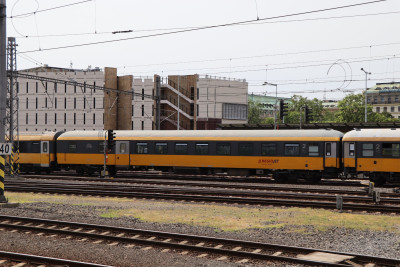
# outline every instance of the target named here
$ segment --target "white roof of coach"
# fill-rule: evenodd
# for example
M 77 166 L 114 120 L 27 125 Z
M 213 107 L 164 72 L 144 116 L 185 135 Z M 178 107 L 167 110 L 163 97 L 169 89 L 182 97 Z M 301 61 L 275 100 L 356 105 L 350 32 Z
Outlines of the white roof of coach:
M 343 137 L 343 140 L 349 139 L 349 138 L 353 139 L 360 138 L 400 138 L 400 129 L 393 128 L 393 129 L 384 128 L 382 129 L 358 129 L 347 132 Z
M 140 131 L 134 130 L 115 130 L 116 137 L 188 137 L 255 137 L 253 138 L 262 137 L 335 137 L 339 138 L 343 136 L 343 133 L 335 130 L 328 130 L 322 129 L 320 130 L 183 130 L 179 131 L 175 130 L 163 130 L 159 131 L 155 130 Z M 84 137 L 104 137 L 105 131 L 69 131 L 62 134 L 59 138 Z

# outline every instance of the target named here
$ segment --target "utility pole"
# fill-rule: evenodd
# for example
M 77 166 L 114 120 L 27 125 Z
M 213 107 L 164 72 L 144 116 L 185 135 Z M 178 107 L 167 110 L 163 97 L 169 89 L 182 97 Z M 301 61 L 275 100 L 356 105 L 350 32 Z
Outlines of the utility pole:
M 362 70 L 365 74 L 365 123 L 367 123 L 367 88 L 368 90 L 367 85 L 367 81 L 368 75 L 372 74 L 371 73 L 366 71 L 362 68 L 361 67 L 361 72 Z
M 0 143 L 5 143 L 5 135 L 6 113 L 7 84 L 6 81 L 7 81 L 6 64 L 7 64 L 6 55 L 7 57 L 6 48 L 6 0 L 0 0 Z M 5 160 L 5 156 L 0 154 L 0 202 L 5 203 L 7 201 L 4 195 L 4 182 Z
M 180 75 L 178 75 L 178 106 L 177 113 L 178 111 L 177 116 L 177 130 L 180 130 Z

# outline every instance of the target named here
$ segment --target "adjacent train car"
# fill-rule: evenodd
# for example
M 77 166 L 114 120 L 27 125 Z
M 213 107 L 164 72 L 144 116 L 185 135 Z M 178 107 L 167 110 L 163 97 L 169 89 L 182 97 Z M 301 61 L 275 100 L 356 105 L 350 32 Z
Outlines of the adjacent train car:
M 63 132 L 51 132 L 39 133 L 35 132 L 31 133 L 29 132 L 19 134 L 19 138 L 15 140 L 19 145 L 19 157 L 18 162 L 21 171 L 27 173 L 32 172 L 39 173 L 42 171 L 49 172 L 57 168 L 56 147 L 56 143 L 57 137 Z
M 125 166 L 129 160 L 129 167 L 140 168 L 172 169 L 176 170 L 182 168 L 198 170 L 203 173 L 220 172 L 226 172 L 231 175 L 272 174 L 277 181 L 285 181 L 289 178 L 303 178 L 314 182 L 319 180 L 323 177 L 336 177 L 341 171 L 341 143 L 342 133 L 334 130 L 239 130 L 233 131 L 116 131 L 116 154 L 114 159 L 116 165 Z
M 57 155 L 58 168 L 66 170 L 76 170 L 78 174 L 83 175 L 84 173 L 91 175 L 97 172 L 101 172 L 105 163 L 111 175 L 115 176 L 115 155 L 112 150 L 105 150 L 106 137 L 106 131 L 69 131 L 61 134 L 57 139 Z
M 363 174 L 368 177 L 372 181 L 379 185 L 388 181 L 393 182 L 400 182 L 400 129 L 356 129 L 345 134 L 343 138 L 343 155 L 344 173 L 354 176 L 359 174 Z

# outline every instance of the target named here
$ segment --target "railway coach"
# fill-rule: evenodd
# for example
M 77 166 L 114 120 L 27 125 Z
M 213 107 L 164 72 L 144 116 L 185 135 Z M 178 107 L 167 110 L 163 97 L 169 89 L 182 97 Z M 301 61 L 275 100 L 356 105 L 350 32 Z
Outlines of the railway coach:
M 197 170 L 203 173 L 211 173 L 226 172 L 230 175 L 272 174 L 275 180 L 283 182 L 290 178 L 294 179 L 301 178 L 315 182 L 324 177 L 336 177 L 341 171 L 341 143 L 342 133 L 334 130 L 262 130 L 208 131 L 116 131 L 116 162 L 124 156 L 125 166 L 129 160 L 129 166 L 136 168 L 144 168 L 151 167 L 157 169 L 177 170 L 182 168 Z M 123 155 L 118 152 L 130 150 L 129 154 Z
M 400 129 L 357 129 L 349 132 L 344 135 L 343 140 L 344 154 L 343 152 L 344 173 L 354 176 L 359 174 L 363 174 L 378 185 L 380 185 L 388 181 L 393 182 L 400 182 Z
M 20 166 L 20 171 L 27 173 L 32 172 L 39 173 L 42 171 L 49 173 L 57 168 L 56 147 L 56 141 L 58 136 L 62 134 L 62 132 L 47 132 L 43 133 L 33 132 L 26 132 L 24 133 L 20 133 L 19 137 L 15 140 L 19 143 L 19 157 L 18 161 Z

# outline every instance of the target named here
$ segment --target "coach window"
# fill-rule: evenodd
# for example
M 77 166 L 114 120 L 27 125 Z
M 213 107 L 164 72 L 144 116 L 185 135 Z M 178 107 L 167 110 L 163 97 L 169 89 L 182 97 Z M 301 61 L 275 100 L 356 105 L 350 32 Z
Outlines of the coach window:
M 167 154 L 168 150 L 168 148 L 167 143 L 156 143 L 155 146 L 155 153 L 158 154 Z
M 309 156 L 319 156 L 319 147 L 317 143 L 311 143 L 313 144 L 309 144 L 308 148 L 308 152 Z
M 137 154 L 148 154 L 148 144 L 146 143 L 137 143 L 136 146 L 136 150 Z
M 218 143 L 216 149 L 216 154 L 219 155 L 230 155 L 231 153 L 231 148 L 230 144 L 226 143 Z
M 285 144 L 285 156 L 298 156 L 300 151 L 299 146 L 299 144 Z
M 86 143 L 85 149 L 88 151 L 91 151 L 92 149 L 92 144 L 90 143 Z
M 98 150 L 100 153 L 104 153 L 104 141 L 99 141 L 98 146 Z
M 372 157 L 373 155 L 373 144 L 371 143 L 366 143 L 368 144 L 363 144 L 362 147 L 362 156 L 365 157 Z
M 264 156 L 275 156 L 276 154 L 276 144 L 262 144 L 261 147 L 261 155 Z
M 332 148 L 332 144 L 330 143 L 326 143 L 326 156 L 331 156 L 332 150 L 331 152 Z
M 382 156 L 389 157 L 400 157 L 400 144 L 392 143 L 383 143 L 382 146 Z
M 188 150 L 188 146 L 187 143 L 176 143 L 175 146 L 175 154 L 182 155 L 187 154 Z
M 239 143 L 238 149 L 239 155 L 245 156 L 249 156 L 253 154 L 253 144 L 251 143 Z
M 68 145 L 68 153 L 76 153 L 76 151 L 77 147 L 76 142 L 69 142 Z
M 43 144 L 43 152 L 46 153 L 48 152 L 48 144 L 49 143 L 45 142 Z
M 354 143 L 350 143 L 349 146 L 349 156 L 354 156 L 355 154 L 355 144 Z
M 122 154 L 126 153 L 126 143 L 120 143 L 120 153 Z
M 208 144 L 203 144 L 199 143 L 197 145 L 196 143 L 196 148 L 195 148 L 197 156 L 198 155 L 208 155 L 209 153 L 209 148 Z

